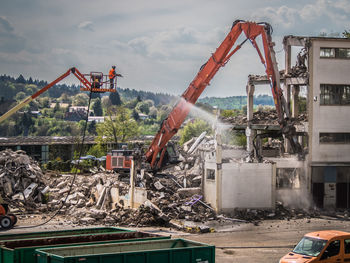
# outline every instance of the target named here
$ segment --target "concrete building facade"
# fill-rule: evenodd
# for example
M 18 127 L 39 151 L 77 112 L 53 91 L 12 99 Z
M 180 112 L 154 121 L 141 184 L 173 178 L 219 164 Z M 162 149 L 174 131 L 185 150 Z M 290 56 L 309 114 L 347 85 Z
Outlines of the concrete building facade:
M 350 208 L 350 123 L 349 121 L 350 109 L 350 39 L 316 38 L 310 38 L 309 51 L 309 94 L 308 98 L 309 104 L 308 108 L 310 117 L 309 120 L 309 153 L 308 158 L 311 187 L 315 202 L 318 206 L 326 208 Z
M 266 163 L 220 163 L 217 157 L 220 151 L 209 153 L 204 162 L 204 174 L 203 187 L 205 199 L 219 211 L 223 212 L 238 208 L 274 208 L 274 200 L 279 200 L 286 204 L 302 207 L 316 207 L 328 209 L 350 208 L 350 122 L 348 121 L 350 113 L 350 39 L 336 38 L 286 36 L 283 41 L 285 53 L 285 69 L 281 77 L 281 81 L 284 91 L 284 95 L 291 111 L 291 116 L 295 118 L 299 116 L 299 98 L 302 88 L 306 91 L 307 116 L 308 120 L 299 124 L 296 128 L 300 135 L 299 140 L 305 151 L 305 157 L 302 161 L 292 154 L 287 140 L 284 144 L 284 152 L 279 156 L 272 157 L 267 155 L 263 158 L 275 164 L 266 169 Z M 264 132 L 264 129 L 275 130 L 279 128 L 272 125 L 265 125 L 261 127 L 252 124 L 254 105 L 253 97 L 256 89 L 255 85 L 267 84 L 268 80 L 263 76 L 250 76 L 247 87 L 247 124 L 245 128 L 247 139 L 247 151 L 252 152 L 255 135 Z M 296 57 L 296 61 L 292 61 L 296 49 L 301 50 Z

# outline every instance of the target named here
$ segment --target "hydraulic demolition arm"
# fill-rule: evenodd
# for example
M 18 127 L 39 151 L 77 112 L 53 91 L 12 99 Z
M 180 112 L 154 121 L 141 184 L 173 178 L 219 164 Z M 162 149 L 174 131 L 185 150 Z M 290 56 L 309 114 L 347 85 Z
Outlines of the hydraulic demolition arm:
M 146 153 L 146 159 L 154 170 L 160 169 L 163 165 L 164 158 L 168 154 L 166 146 L 170 139 L 175 135 L 188 114 L 193 104 L 194 104 L 220 68 L 224 66 L 228 62 L 232 55 L 236 53 L 248 39 L 257 51 L 261 61 L 265 67 L 267 76 L 270 81 L 272 92 L 277 113 L 282 132 L 286 137 L 292 141 L 291 146 L 295 146 L 293 139 L 295 129 L 290 123 L 289 119 L 290 115 L 280 86 L 280 78 L 275 57 L 275 53 L 273 49 L 274 44 L 271 39 L 272 29 L 268 23 L 260 23 L 248 22 L 240 20 L 236 20 L 233 24 L 231 29 L 227 36 L 205 64 L 200 69 L 197 75 L 190 84 L 186 91 L 182 95 L 180 100 L 175 106 L 167 118 L 163 121 L 159 130 Z M 238 38 L 243 31 L 246 37 L 246 39 L 234 48 L 233 47 Z M 256 40 L 257 36 L 261 36 L 264 56 L 258 46 Z

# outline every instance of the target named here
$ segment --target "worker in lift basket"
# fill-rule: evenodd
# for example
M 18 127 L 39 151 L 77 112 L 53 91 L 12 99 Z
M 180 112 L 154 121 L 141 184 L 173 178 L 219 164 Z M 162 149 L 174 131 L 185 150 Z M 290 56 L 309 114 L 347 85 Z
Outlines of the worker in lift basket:
M 115 70 L 116 68 L 116 66 L 112 66 L 112 67 L 109 72 L 110 88 L 111 89 L 115 88 L 114 87 L 114 78 L 117 76 L 122 77 L 122 75 L 121 74 L 117 74 Z

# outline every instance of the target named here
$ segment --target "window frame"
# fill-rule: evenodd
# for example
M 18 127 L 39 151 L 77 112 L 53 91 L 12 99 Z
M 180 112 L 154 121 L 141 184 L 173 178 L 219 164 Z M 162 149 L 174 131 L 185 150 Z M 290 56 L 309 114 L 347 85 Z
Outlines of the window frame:
M 339 256 L 339 255 L 341 251 L 341 241 L 340 239 L 336 239 L 336 240 L 331 241 L 328 245 L 324 250 L 320 258 L 320 260 L 324 260 L 332 257 Z M 337 242 L 339 243 L 338 251 L 337 254 L 332 255 L 325 257 L 323 256 L 325 255 L 328 248 L 334 243 Z
M 350 238 L 346 238 L 345 240 L 344 238 L 344 255 L 350 255 Z M 348 243 L 349 248 L 348 252 L 346 251 L 347 247 L 346 241 L 348 241 L 349 245 Z
M 326 84 L 322 83 L 321 85 L 320 83 L 320 106 L 350 106 L 350 84 Z
M 350 48 L 344 47 L 320 47 L 319 58 L 322 59 L 350 59 Z M 333 50 L 333 54 L 334 55 L 328 56 L 322 55 L 322 52 L 325 52 L 325 50 Z M 341 56 L 342 53 L 339 51 L 344 50 L 348 54 L 345 56 Z M 330 52 L 331 54 L 332 52 L 332 51 Z
M 350 133 L 332 132 L 320 132 L 319 135 L 319 144 L 350 144 Z M 333 139 L 334 138 L 336 137 L 333 137 L 338 135 L 341 139 L 341 136 L 344 138 L 340 140 L 336 138 L 337 139 Z M 332 140 L 327 140 L 327 137 L 331 138 Z M 323 138 L 325 139 L 322 139 Z
M 216 179 L 216 171 L 215 169 L 207 168 L 206 169 L 206 180 L 210 180 L 215 181 Z M 210 175 L 209 173 L 210 171 Z

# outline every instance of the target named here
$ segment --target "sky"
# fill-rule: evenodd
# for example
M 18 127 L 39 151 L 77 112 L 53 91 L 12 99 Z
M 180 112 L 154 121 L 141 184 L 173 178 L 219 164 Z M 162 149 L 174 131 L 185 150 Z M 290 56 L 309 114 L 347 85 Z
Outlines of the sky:
M 228 33 L 234 20 L 239 19 L 259 22 L 263 21 L 271 24 L 274 30 L 272 37 L 276 44 L 275 48 L 279 69 L 284 69 L 283 35 L 318 36 L 321 32 L 333 36 L 340 35 L 346 29 L 350 30 L 350 0 L 311 0 L 307 1 L 257 0 L 236 1 L 232 0 L 179 0 L 174 1 L 162 0 L 102 0 L 98 1 L 84 0 L 0 0 L 0 73 L 17 77 L 20 73 L 26 78 L 42 79 L 50 82 L 75 65 L 83 74 L 92 71 L 100 71 L 107 73 L 112 65 L 116 65 L 118 73 L 123 75 L 118 85 L 124 88 L 181 95 L 199 71 L 200 66 L 206 62 Z M 260 61 L 254 48 L 247 42 L 243 48 L 233 56 L 227 65 L 219 71 L 201 96 L 210 96 L 223 97 L 246 94 L 246 82 L 249 74 L 264 74 L 264 67 Z M 73 76 L 65 82 L 77 84 Z

